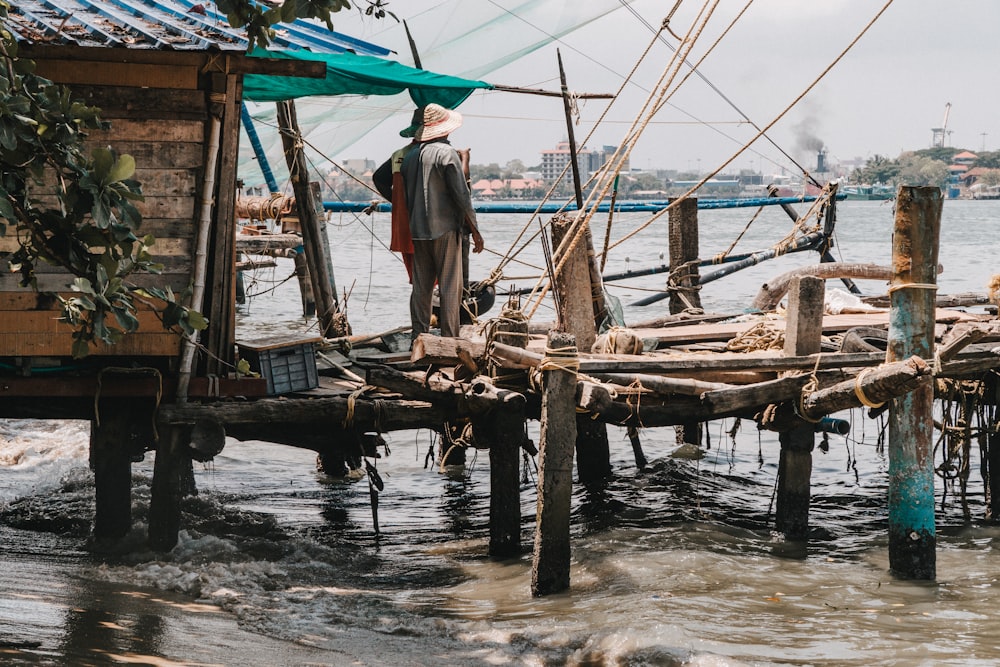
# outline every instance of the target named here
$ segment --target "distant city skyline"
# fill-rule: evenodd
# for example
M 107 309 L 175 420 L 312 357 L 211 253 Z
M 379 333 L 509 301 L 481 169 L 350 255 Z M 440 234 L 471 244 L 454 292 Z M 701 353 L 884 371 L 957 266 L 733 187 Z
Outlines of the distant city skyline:
M 877 154 L 894 158 L 904 151 L 929 147 L 950 103 L 945 145 L 977 151 L 995 150 L 1000 141 L 1000 121 L 996 85 L 1000 48 L 994 34 L 1000 22 L 1000 3 L 981 0 L 945 4 L 931 0 L 896 1 L 837 65 L 767 133 L 780 149 L 761 138 L 727 167 L 728 171 L 795 169 L 792 159 L 811 169 L 821 146 L 833 162 L 864 160 Z M 741 114 L 761 128 L 772 121 L 825 69 L 884 5 L 863 0 L 842 0 L 836 3 L 804 3 L 793 0 L 767 0 L 754 4 L 698 68 L 709 83 L 693 75 L 648 126 L 631 154 L 632 168 L 711 171 L 726 161 L 757 132 Z M 559 90 L 556 48 L 561 52 L 571 91 L 614 93 L 652 36 L 645 24 L 659 26 L 668 8 L 653 0 L 634 0 L 628 9 L 619 9 L 504 67 L 478 77 L 494 83 Z M 451 136 L 456 147 L 470 147 L 474 163 L 503 165 L 516 158 L 528 166 L 540 163 L 540 151 L 566 139 L 566 127 L 559 99 L 488 91 L 475 93 L 459 107 L 466 123 Z M 672 55 L 664 44 L 654 43 L 648 57 L 587 145 L 620 145 L 632 120 Z M 353 11 L 336 20 L 337 29 L 393 48 L 401 62 L 411 63 L 402 24 L 366 21 Z M 341 153 L 341 157 L 380 157 L 398 146 L 397 126 L 408 125 L 407 111 L 397 114 Z M 699 59 L 733 19 L 739 7 L 722 5 L 715 13 L 689 60 Z M 411 0 L 392 9 L 400 19 L 411 19 L 441 4 L 456 14 L 472 10 L 453 0 Z M 414 33 L 415 42 L 429 51 L 424 67 L 447 74 L 461 72 L 461 58 L 434 59 L 434 34 Z M 608 105 L 604 100 L 579 100 L 580 120 L 574 131 L 581 143 Z M 680 36 L 691 25 L 693 9 L 683 4 L 669 25 Z M 520 3 L 491 2 L 511 14 L 520 11 Z M 665 33 L 666 42 L 679 43 Z

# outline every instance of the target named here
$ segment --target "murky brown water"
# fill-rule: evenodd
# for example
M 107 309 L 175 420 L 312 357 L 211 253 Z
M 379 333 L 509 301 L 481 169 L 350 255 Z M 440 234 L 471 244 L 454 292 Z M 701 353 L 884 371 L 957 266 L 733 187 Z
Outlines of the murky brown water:
M 86 425 L 43 427 L 25 421 L 0 425 L 0 491 L 7 502 L 0 517 L 0 659 L 13 664 L 157 664 L 630 665 L 994 665 L 1000 663 L 998 588 L 1000 529 L 982 523 L 981 487 L 972 486 L 970 523 L 953 500 L 939 510 L 937 583 L 896 582 L 888 573 L 885 519 L 885 459 L 876 446 L 880 425 L 847 413 L 854 426 L 848 436 L 830 436 L 828 451 L 814 454 L 813 536 L 807 546 L 788 544 L 773 534 L 772 499 L 778 451 L 776 439 L 745 423 L 734 441 L 725 434 L 732 422 L 711 426 L 711 448 L 700 462 L 672 460 L 673 434 L 668 430 L 642 433 L 650 468 L 637 474 L 624 432 L 612 430 L 615 480 L 603 493 L 575 490 L 572 590 L 543 600 L 529 596 L 530 554 L 502 563 L 485 559 L 489 478 L 487 457 L 471 458 L 465 472 L 450 475 L 422 467 L 430 439 L 427 433 L 392 434 L 390 455 L 377 463 L 387 486 L 379 499 L 380 537 L 374 535 L 366 483 L 331 482 L 315 473 L 311 453 L 260 443 L 231 443 L 210 467 L 197 470 L 200 497 L 186 501 L 182 542 L 170 556 L 158 557 L 140 548 L 153 456 L 134 467 L 137 532 L 132 550 L 97 555 L 86 548 L 93 492 L 86 466 Z M 992 267 L 979 242 L 1000 228 L 1000 202 L 947 202 L 942 245 L 942 292 L 981 291 Z M 350 304 L 355 330 L 382 330 L 399 324 L 402 268 L 376 256 L 367 308 L 368 241 L 347 225 L 336 252 L 340 285 L 358 278 Z M 884 261 L 892 213 L 888 205 L 858 202 L 842 204 L 839 250 L 851 261 Z M 711 285 L 702 299 L 730 310 L 747 301 L 766 278 L 813 259 L 802 255 Z M 291 298 L 256 299 L 240 325 L 254 331 L 305 325 L 280 315 L 278 305 L 299 303 L 291 285 Z M 529 548 L 534 522 L 533 469 L 529 464 L 522 488 L 523 545 Z M 724 212 L 725 225 L 703 224 L 702 247 L 713 248 L 747 213 Z M 632 269 L 658 262 L 659 249 L 649 244 L 627 249 Z M 517 231 L 496 219 L 483 226 L 500 248 Z M 624 303 L 647 293 L 619 289 Z M 773 221 L 762 237 L 787 221 Z

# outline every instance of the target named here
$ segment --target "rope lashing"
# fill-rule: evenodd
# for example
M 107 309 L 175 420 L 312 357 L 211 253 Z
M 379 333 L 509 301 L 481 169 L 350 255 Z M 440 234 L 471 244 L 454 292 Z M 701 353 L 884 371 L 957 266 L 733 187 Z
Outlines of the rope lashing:
M 891 285 L 887 291 L 890 295 L 895 292 L 907 288 L 929 290 L 935 291 L 939 289 L 938 285 L 930 283 L 902 283 L 895 285 Z
M 816 361 L 810 374 L 810 378 L 803 386 L 801 390 L 797 401 L 792 403 L 793 411 L 796 416 L 805 421 L 814 424 L 819 423 L 823 417 L 815 418 L 809 417 L 806 413 L 804 402 L 808 396 L 819 388 L 819 382 L 817 374 L 822 357 L 821 354 L 816 354 Z
M 875 402 L 868 398 L 864 391 L 862 384 L 863 379 L 866 375 L 876 369 L 873 368 L 865 368 L 855 377 L 854 388 L 854 393 L 861 403 L 867 407 L 874 409 L 882 407 L 886 402 Z
M 349 428 L 353 426 L 356 404 L 357 399 L 367 392 L 376 388 L 374 385 L 364 385 L 363 386 L 351 393 L 347 399 L 347 407 L 346 414 L 342 422 L 342 426 L 345 428 Z
M 574 345 L 560 348 L 552 348 L 546 347 L 542 358 L 537 368 L 540 371 L 548 371 L 559 370 L 574 374 L 578 374 L 580 364 L 577 347 Z

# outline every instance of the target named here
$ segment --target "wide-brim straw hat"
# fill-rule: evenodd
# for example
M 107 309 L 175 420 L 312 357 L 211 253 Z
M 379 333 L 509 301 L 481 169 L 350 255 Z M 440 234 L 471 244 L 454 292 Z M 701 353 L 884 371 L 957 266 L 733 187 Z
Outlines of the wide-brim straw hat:
M 399 132 L 400 137 L 413 138 L 423 122 L 424 110 L 426 108 L 421 106 L 416 108 L 413 112 L 410 125 Z
M 415 139 L 421 142 L 428 141 L 446 136 L 462 125 L 462 117 L 460 113 L 436 104 L 428 104 L 424 109 L 422 126 L 416 132 Z

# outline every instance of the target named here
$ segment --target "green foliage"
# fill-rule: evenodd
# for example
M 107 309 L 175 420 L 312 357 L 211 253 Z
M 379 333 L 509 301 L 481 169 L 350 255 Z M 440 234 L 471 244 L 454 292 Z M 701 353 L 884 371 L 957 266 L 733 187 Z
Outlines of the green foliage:
M 977 159 L 975 163 L 976 166 L 991 169 L 1000 169 L 1000 151 L 993 151 L 991 152 L 983 152 L 977 153 Z
M 256 45 L 266 47 L 274 37 L 272 25 L 301 18 L 319 19 L 324 21 L 329 29 L 333 31 L 333 25 L 329 14 L 352 7 L 350 0 L 285 0 L 281 5 L 270 7 L 265 5 L 252 3 L 248 0 L 215 0 L 219 10 L 226 15 L 230 25 L 235 28 L 246 28 L 250 51 Z
M 156 241 L 150 236 L 140 239 L 135 235 L 142 219 L 134 204 L 143 200 L 140 184 L 133 178 L 136 166 L 133 158 L 103 147 L 85 155 L 83 141 L 89 131 L 110 126 L 100 119 L 100 110 L 73 99 L 69 90 L 35 74 L 33 61 L 18 58 L 17 43 L 9 31 L 0 29 L 0 236 L 15 230 L 20 247 L 9 258 L 11 269 L 19 274 L 21 286 L 38 287 L 35 271 L 41 262 L 61 267 L 73 274 L 72 297 L 61 298 L 61 319 L 74 327 L 73 356 L 84 357 L 94 341 L 114 344 L 138 328 L 136 300 L 156 300 L 164 326 L 189 334 L 207 327 L 204 316 L 181 305 L 171 289 L 137 289 L 130 279 L 136 273 L 159 273 L 162 269 L 148 250 Z M 270 25 L 299 17 L 323 19 L 332 28 L 329 14 L 352 6 L 350 0 L 291 0 L 271 9 L 243 0 L 219 0 L 218 5 L 234 27 L 245 27 L 251 44 L 267 45 L 273 34 Z M 0 19 L 6 18 L 10 3 L 0 0 Z

